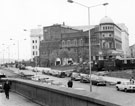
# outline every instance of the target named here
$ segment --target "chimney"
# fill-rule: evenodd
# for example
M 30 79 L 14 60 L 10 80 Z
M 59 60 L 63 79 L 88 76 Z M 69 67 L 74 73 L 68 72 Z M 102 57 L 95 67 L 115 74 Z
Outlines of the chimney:
M 65 22 L 63 22 L 63 26 L 65 26 Z

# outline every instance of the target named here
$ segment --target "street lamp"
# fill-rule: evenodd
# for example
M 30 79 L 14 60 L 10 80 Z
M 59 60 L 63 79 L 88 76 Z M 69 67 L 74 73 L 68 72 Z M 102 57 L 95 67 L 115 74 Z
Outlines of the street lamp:
M 19 62 L 19 40 L 17 40 L 17 44 L 18 56 L 18 64 Z M 10 40 L 13 40 L 11 37 Z
M 18 57 L 18 64 L 19 62 L 19 57 L 20 59 L 19 54 L 20 56 L 19 49 L 19 40 L 17 40 L 17 45 Z M 11 38 L 10 38 L 10 40 L 15 40 Z M 22 39 L 25 40 L 27 39 Z
M 72 0 L 68 0 L 67 2 L 71 3 L 75 3 L 82 6 L 87 8 L 88 10 L 88 26 L 90 27 L 90 8 L 91 8 L 103 5 L 104 6 L 108 5 L 108 3 L 98 4 L 99 5 L 90 6 L 90 7 L 82 4 L 74 1 Z M 90 92 L 92 92 L 92 88 L 91 79 L 91 42 L 90 38 L 91 40 L 90 32 L 90 28 L 88 34 L 89 34 L 89 65 L 90 71 L 89 69 L 90 81 Z

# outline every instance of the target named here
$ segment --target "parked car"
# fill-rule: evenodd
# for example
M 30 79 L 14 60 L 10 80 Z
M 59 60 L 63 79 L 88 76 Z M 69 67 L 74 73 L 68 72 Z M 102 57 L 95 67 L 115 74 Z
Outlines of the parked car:
M 121 90 L 126 92 L 129 91 L 135 91 L 135 83 L 127 82 L 120 82 L 116 84 L 116 88 L 118 91 Z
M 18 68 L 21 70 L 25 70 L 26 68 L 24 67 L 27 67 L 23 64 L 19 64 Z
M 107 84 L 107 83 L 103 78 L 102 76 L 92 75 L 91 77 L 91 81 L 92 85 L 101 86 L 106 86 Z
M 64 71 L 58 71 L 58 75 L 57 76 L 61 78 L 67 77 L 66 76 L 66 72 Z
M 90 82 L 90 78 L 88 74 L 81 74 L 81 78 L 80 82 L 85 83 L 89 83 Z
M 81 79 L 80 73 L 74 72 L 72 72 L 71 79 L 76 81 L 80 81 Z
M 6 78 L 6 77 L 5 73 L 0 73 L 0 80 L 2 78 Z
M 1 92 L 5 91 L 3 90 L 3 86 L 4 85 L 0 84 L 0 92 Z
M 93 80 L 92 78 L 91 83 L 92 81 L 92 85 L 102 86 L 106 86 L 106 84 L 107 84 L 105 80 L 101 79 L 95 79 Z

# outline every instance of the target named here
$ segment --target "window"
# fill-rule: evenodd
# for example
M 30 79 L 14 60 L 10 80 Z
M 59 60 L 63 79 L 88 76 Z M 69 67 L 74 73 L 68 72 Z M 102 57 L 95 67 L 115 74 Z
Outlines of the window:
M 70 42 L 71 43 L 69 39 L 67 42 L 67 46 L 70 46 Z
M 81 47 L 83 44 L 83 40 L 81 38 L 79 44 Z
M 111 34 L 108 35 L 111 37 Z
M 37 43 L 37 40 L 35 40 L 35 43 Z
M 65 41 L 63 39 L 62 43 L 62 47 L 66 46 L 65 45 Z
M 36 50 L 36 52 L 36 57 L 38 54 Z
M 33 55 L 34 57 L 35 53 L 33 50 Z
M 77 40 L 75 38 L 74 43 L 76 47 L 77 45 Z
M 109 47 L 112 48 L 113 48 L 113 43 L 111 42 L 109 42 Z
M 103 42 L 103 48 L 105 48 L 105 42 Z
M 34 43 L 34 40 L 32 40 L 32 43 Z
M 33 48 L 34 50 L 34 45 Z

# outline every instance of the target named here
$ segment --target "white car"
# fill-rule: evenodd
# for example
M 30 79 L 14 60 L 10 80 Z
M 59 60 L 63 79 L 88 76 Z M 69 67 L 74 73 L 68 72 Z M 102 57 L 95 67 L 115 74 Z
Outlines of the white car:
M 116 84 L 116 89 L 118 90 L 122 90 L 126 92 L 129 91 L 135 91 L 135 83 L 127 82 L 118 82 L 120 83 Z
M 71 79 L 75 81 L 80 81 L 81 79 L 80 73 L 74 72 L 72 72 Z

